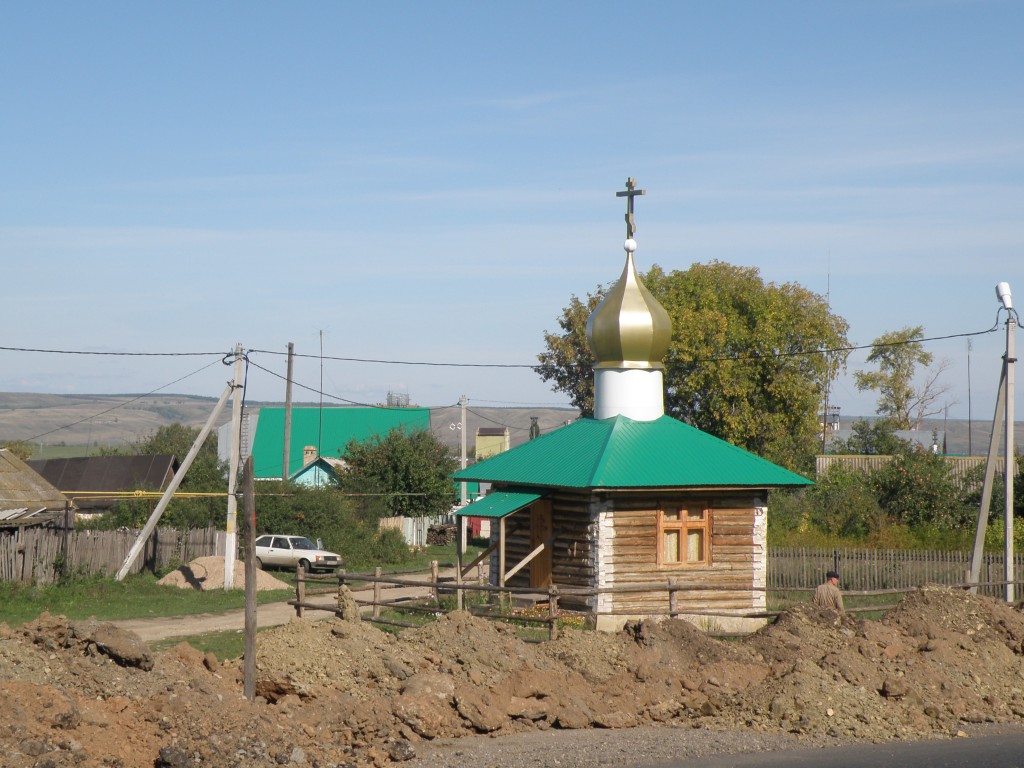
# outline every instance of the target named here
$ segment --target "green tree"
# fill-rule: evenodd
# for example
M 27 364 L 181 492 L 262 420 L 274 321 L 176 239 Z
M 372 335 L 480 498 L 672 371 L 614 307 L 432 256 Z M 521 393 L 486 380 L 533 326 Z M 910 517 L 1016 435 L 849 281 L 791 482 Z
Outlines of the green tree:
M 346 445 L 343 455 L 348 466 L 339 478 L 340 487 L 344 492 L 362 494 L 364 517 L 373 517 L 382 515 L 431 516 L 449 513 L 454 500 L 454 488 L 450 476 L 459 466 L 446 447 L 428 430 L 407 431 L 396 427 L 383 436 L 375 436 L 363 442 L 353 440 Z
M 223 527 L 226 521 L 227 464 L 218 460 L 215 436 L 211 434 L 204 442 L 179 486 L 177 495 L 168 505 L 161 519 L 161 524 L 183 529 L 216 525 Z M 186 457 L 200 433 L 200 429 L 175 423 L 164 426 L 130 446 L 129 453 L 141 455 L 174 455 L 180 463 Z M 138 527 L 147 520 L 156 503 L 151 500 L 131 500 L 120 502 L 98 525 L 105 527 Z M 190 497 L 188 493 L 207 493 L 215 495 Z
M 867 474 L 840 464 L 835 464 L 812 487 L 789 491 L 772 491 L 770 498 L 769 527 L 775 529 L 808 531 L 814 530 L 832 538 L 862 539 L 884 525 L 885 514 L 879 505 Z
M 410 558 L 411 554 L 399 531 L 379 531 L 376 518 L 367 520 L 360 512 L 360 507 L 352 497 L 347 497 L 335 487 L 311 488 L 288 482 L 277 482 L 258 483 L 256 502 L 256 530 L 258 535 L 265 533 L 301 535 L 314 539 L 320 538 L 325 548 L 340 554 L 346 568 L 355 568 L 383 563 L 399 563 Z
M 847 347 L 847 322 L 831 312 L 825 298 L 794 284 L 765 283 L 756 268 L 735 266 L 717 261 L 667 273 L 655 266 L 641 279 L 670 315 L 673 325 L 672 342 L 665 363 L 666 413 L 787 467 L 808 470 L 820 440 L 819 414 L 825 386 L 836 378 L 845 361 L 845 353 L 822 354 L 823 350 Z M 600 288 L 583 301 L 574 295 L 558 320 L 561 333 L 545 332 L 546 351 L 540 354 L 537 373 L 557 391 L 565 392 L 585 414 L 593 413 L 593 358 L 586 340 L 586 321 L 608 289 Z
M 879 365 L 876 371 L 854 371 L 856 387 L 861 391 L 876 391 L 878 395 L 876 413 L 894 421 L 897 429 L 919 429 L 923 419 L 943 411 L 939 401 L 950 388 L 938 381 L 949 365 L 948 361 L 941 361 L 931 369 L 933 355 L 925 350 L 920 341 L 923 337 L 923 326 L 916 326 L 885 333 L 874 340 L 866 362 Z M 924 380 L 915 386 L 915 377 L 919 367 L 926 368 Z
M 928 526 L 943 530 L 951 530 L 969 525 L 973 513 L 954 479 L 945 458 L 918 447 L 897 455 L 885 466 L 871 474 L 871 482 L 880 505 L 892 521 L 912 527 Z

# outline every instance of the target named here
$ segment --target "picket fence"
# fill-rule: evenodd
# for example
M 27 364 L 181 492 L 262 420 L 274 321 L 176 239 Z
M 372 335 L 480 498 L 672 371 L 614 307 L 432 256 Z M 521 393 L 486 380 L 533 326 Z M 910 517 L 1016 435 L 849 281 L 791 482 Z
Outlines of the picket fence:
M 841 548 L 769 547 L 767 562 L 767 586 L 770 591 L 806 588 L 822 582 L 827 571 L 834 570 L 841 574 L 842 588 L 857 591 L 912 588 L 931 583 L 953 585 L 965 584 L 970 566 L 970 553 L 965 551 L 942 551 Z M 988 552 L 983 554 L 979 583 L 1004 581 L 1004 554 Z M 1024 576 L 1024 554 L 1014 554 L 1014 575 Z M 1004 592 L 1003 586 L 981 587 L 980 592 L 996 596 Z
M 443 515 L 441 516 L 407 517 L 399 516 L 381 518 L 379 525 L 379 530 L 397 530 L 401 532 L 407 545 L 414 548 L 426 547 L 429 528 L 434 525 L 447 525 L 456 523 L 456 517 L 452 515 Z

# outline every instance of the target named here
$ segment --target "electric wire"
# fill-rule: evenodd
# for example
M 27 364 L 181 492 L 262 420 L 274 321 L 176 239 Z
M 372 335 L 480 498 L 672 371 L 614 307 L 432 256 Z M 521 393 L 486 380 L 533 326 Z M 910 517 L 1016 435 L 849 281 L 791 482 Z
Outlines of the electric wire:
M 118 352 L 73 350 L 13 347 L 0 346 L 0 351 L 7 351 L 37 353 L 73 355 L 120 356 L 159 356 L 170 357 L 193 356 L 216 356 L 222 358 L 226 355 L 223 351 L 211 352 Z
M 25 439 L 24 442 L 32 442 L 40 438 L 89 421 L 93 419 L 124 407 L 163 390 L 195 375 L 213 366 L 216 362 L 212 362 L 199 369 L 168 383 L 149 392 L 135 397 L 87 417 Z M 218 353 L 220 357 L 224 353 Z
M 391 406 L 371 403 L 367 403 L 349 399 L 323 391 L 320 389 L 303 384 L 292 377 L 292 384 L 306 391 L 351 405 L 388 410 L 408 410 L 403 406 Z M 287 377 L 256 363 L 246 356 L 248 363 L 257 369 L 282 380 L 287 381 Z M 437 406 L 438 408 L 445 407 L 455 407 L 458 403 L 447 406 Z
M 998 331 L 1001 308 L 997 311 L 995 323 L 989 328 L 984 330 L 888 342 L 808 350 L 778 351 L 767 353 L 728 354 L 687 360 L 688 365 L 698 364 L 846 353 L 862 350 L 918 344 L 986 335 Z M 109 352 L 0 346 L 0 351 L 24 352 L 49 354 L 127 357 L 181 357 L 218 356 L 225 365 L 233 353 L 213 352 Z M 462 363 L 373 359 L 299 354 L 293 356 L 333 361 L 440 367 L 517 369 L 530 369 L 540 372 L 545 365 L 482 363 Z M 216 363 L 212 362 L 195 371 L 158 388 L 87 417 L 25 439 L 30 442 L 89 421 L 156 393 L 199 373 Z M 325 392 L 320 389 L 301 384 L 293 379 L 293 383 L 305 390 L 346 404 L 390 410 L 400 407 L 361 402 Z M 288 378 L 250 360 L 249 354 L 254 353 L 286 356 L 287 352 L 252 348 L 243 355 L 246 362 L 246 378 L 249 365 L 282 380 Z M 486 418 L 476 413 L 479 417 L 516 430 L 529 428 L 516 427 Z M 582 361 L 567 367 L 590 368 L 592 363 Z M 1007 313 L 1018 319 L 1016 310 L 1010 309 Z M 435 406 L 439 408 L 456 407 L 458 403 L 447 406 Z

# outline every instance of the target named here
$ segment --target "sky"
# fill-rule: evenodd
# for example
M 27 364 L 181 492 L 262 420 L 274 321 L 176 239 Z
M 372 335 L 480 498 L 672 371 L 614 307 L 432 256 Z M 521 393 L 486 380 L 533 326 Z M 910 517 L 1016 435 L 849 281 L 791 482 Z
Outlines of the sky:
M 617 279 L 622 269 L 625 203 L 615 195 L 632 176 L 647 195 L 636 199 L 637 267 L 680 270 L 713 260 L 757 268 L 766 282 L 798 284 L 821 295 L 848 324 L 851 344 L 866 345 L 885 332 L 921 325 L 936 361 L 947 360 L 945 415 L 991 422 L 1007 336 L 994 285 L 1006 280 L 1024 300 L 1024 3 L 995 0 L 564 2 L 116 2 L 5 3 L 0 39 L 0 258 L 5 316 L 0 352 L 0 391 L 60 393 L 183 393 L 219 397 L 233 373 L 221 360 L 239 342 L 247 352 L 246 400 L 284 401 L 287 345 L 295 344 L 294 400 L 378 404 L 393 391 L 422 406 L 450 406 L 464 394 L 476 406 L 569 405 L 530 369 L 568 301 Z M 875 395 L 856 391 L 851 373 L 869 368 L 860 349 L 829 396 L 845 418 L 875 413 Z

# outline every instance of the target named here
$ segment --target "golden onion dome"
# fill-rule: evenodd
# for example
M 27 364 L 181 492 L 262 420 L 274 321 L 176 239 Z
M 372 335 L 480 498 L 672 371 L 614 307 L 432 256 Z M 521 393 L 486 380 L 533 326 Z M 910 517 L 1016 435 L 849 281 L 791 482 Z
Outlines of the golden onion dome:
M 589 346 L 595 357 L 595 368 L 664 369 L 663 361 L 671 342 L 671 322 L 667 312 L 643 284 L 636 271 L 633 259 L 633 252 L 637 246 L 631 238 L 626 241 L 627 260 L 620 279 L 590 316 L 586 329 Z

